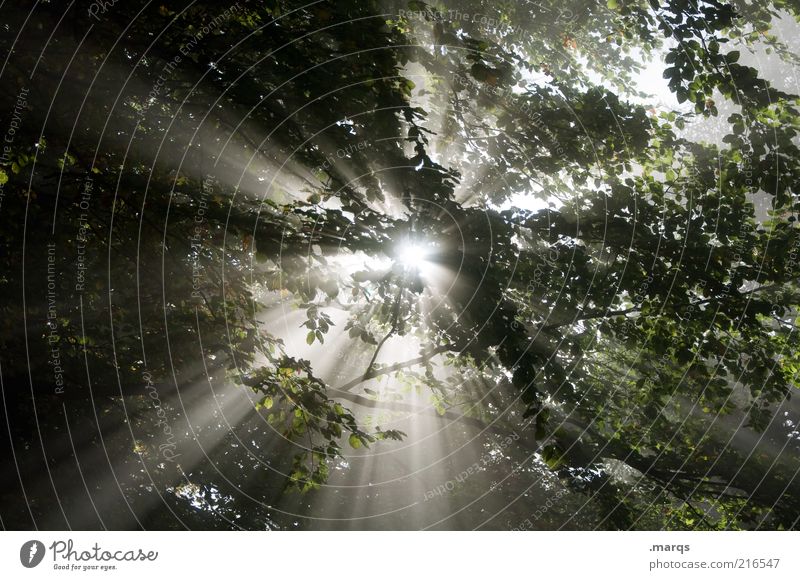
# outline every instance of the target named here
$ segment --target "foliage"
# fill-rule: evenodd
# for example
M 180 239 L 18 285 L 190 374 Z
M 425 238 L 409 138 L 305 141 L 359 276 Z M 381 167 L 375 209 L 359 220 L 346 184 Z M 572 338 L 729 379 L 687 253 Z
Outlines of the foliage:
M 743 434 L 780 432 L 775 416 L 797 385 L 796 343 L 799 150 L 797 96 L 778 90 L 740 56 L 762 38 L 789 61 L 790 50 L 767 32 L 777 9 L 797 17 L 795 2 L 544 2 L 545 16 L 515 2 L 399 3 L 389 11 L 374 2 L 320 2 L 308 7 L 278 0 L 240 4 L 219 24 L 220 4 L 165 2 L 158 6 L 114 5 L 84 46 L 66 32 L 40 64 L 36 52 L 52 26 L 31 33 L 9 61 L 5 112 L 36 62 L 38 78 L 9 162 L 2 165 L 3 369 L 16 430 L 33 440 L 29 391 L 41 416 L 58 416 L 65 398 L 74 412 L 89 418 L 97 400 L 143 404 L 143 372 L 175 396 L 203 376 L 251 390 L 254 406 L 288 458 L 270 477 L 270 489 L 320 490 L 350 451 L 406 439 L 402 430 L 367 426 L 353 406 L 392 407 L 368 382 L 386 375 L 427 390 L 439 419 L 523 431 L 527 447 L 572 491 L 594 501 L 604 527 L 701 528 L 793 527 L 800 513 L 797 451 L 785 436 L 776 455 L 764 455 L 716 432 L 716 419 L 729 416 Z M 264 314 L 281 307 L 299 312 L 302 343 L 327 348 L 344 332 L 347 347 L 369 359 L 354 382 L 338 385 L 315 375 L 315 362 L 294 354 L 277 328 L 264 323 Z M 644 57 L 662 55 L 669 88 L 690 110 L 650 111 L 630 84 Z M 735 104 L 722 145 L 693 142 L 682 133 L 685 125 L 719 115 L 724 100 Z M 425 245 L 429 264 L 448 275 L 443 287 L 397 258 L 403 243 Z M 380 365 L 377 355 L 398 336 L 422 345 L 410 364 Z M 67 383 L 62 397 L 52 395 L 52 368 L 42 363 L 57 344 Z M 55 244 L 55 311 L 48 301 L 47 244 Z M 230 458 L 220 452 L 213 469 L 199 467 L 191 477 L 217 480 Z M 63 7 L 39 6 L 40 19 L 53 25 L 64 16 Z M 88 3 L 79 1 L 64 21 L 78 30 Z M 60 91 L 56 78 L 68 62 L 72 88 Z M 767 196 L 770 216 L 759 218 L 752 201 Z M 540 201 L 536 210 L 520 208 L 520 196 Z M 274 513 L 244 524 L 270 527 Z M 452 18 L 453 10 L 486 16 L 479 19 Z

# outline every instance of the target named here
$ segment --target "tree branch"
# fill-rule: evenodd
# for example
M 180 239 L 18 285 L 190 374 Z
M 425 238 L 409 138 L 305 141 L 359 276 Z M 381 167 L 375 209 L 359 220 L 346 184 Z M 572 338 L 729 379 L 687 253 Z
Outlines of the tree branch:
M 407 403 L 392 401 L 381 401 L 338 389 L 328 388 L 328 394 L 333 397 L 343 399 L 367 408 L 373 408 L 399 412 L 411 413 L 443 420 L 449 420 L 471 426 L 482 431 L 487 431 L 505 436 L 509 435 L 509 430 L 498 424 L 487 424 L 482 420 L 451 411 L 447 411 L 443 414 L 439 414 L 435 409 Z
M 607 318 L 624 315 L 633 312 L 640 311 L 639 307 L 633 307 L 628 309 L 602 312 L 597 312 L 574 318 L 572 321 L 561 323 L 545 325 L 538 330 L 542 331 L 551 330 L 557 328 L 577 323 L 579 321 L 601 318 Z
M 370 379 L 425 362 L 434 356 L 454 349 L 456 345 L 450 344 L 446 344 L 437 347 L 416 358 L 396 363 L 380 369 L 370 369 L 362 376 L 352 380 L 335 390 L 347 392 L 356 386 Z
M 391 328 L 377 346 L 363 376 L 365 381 L 371 371 L 379 353 L 386 342 L 397 330 L 400 306 L 401 299 L 404 287 L 400 285 L 393 305 L 392 322 Z

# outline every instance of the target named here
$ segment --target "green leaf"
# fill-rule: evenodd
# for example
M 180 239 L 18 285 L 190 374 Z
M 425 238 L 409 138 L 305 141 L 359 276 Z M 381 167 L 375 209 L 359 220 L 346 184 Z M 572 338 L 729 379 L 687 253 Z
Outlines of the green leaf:
M 268 396 L 261 401 L 261 405 L 266 409 L 271 409 L 274 403 L 273 398 Z
M 542 454 L 542 458 L 548 466 L 551 469 L 555 470 L 563 464 L 562 458 L 562 454 L 556 445 L 547 445 L 543 450 Z
M 350 446 L 354 449 L 358 449 L 362 446 L 362 442 L 360 438 L 355 434 L 351 434 L 349 438 L 349 442 Z
M 0 185 L 5 185 L 8 181 L 8 175 L 2 170 L 0 170 Z
M 306 339 L 307 344 L 310 345 L 314 343 L 315 337 L 316 336 L 314 331 L 313 330 L 309 332 L 308 333 Z

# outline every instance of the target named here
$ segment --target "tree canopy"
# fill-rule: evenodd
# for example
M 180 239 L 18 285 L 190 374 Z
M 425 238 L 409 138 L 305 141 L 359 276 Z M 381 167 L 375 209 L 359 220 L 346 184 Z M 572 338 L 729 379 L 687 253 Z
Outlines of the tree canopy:
M 793 529 L 800 518 L 800 411 L 791 395 L 798 389 L 798 225 L 800 169 L 798 98 L 787 79 L 798 58 L 783 30 L 796 30 L 798 2 L 571 0 L 532 2 L 171 1 L 106 5 L 78 0 L 70 5 L 27 2 L 2 10 L 4 150 L 0 163 L 2 326 L 0 353 L 7 462 L 0 513 L 4 526 L 16 528 L 182 528 Z M 647 88 L 660 79 L 673 102 L 655 103 Z

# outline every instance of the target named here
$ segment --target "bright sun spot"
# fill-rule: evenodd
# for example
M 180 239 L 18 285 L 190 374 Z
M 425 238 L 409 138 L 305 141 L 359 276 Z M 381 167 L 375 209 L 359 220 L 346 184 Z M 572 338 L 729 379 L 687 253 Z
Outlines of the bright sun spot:
M 399 254 L 398 254 L 400 262 L 407 267 L 420 267 L 427 257 L 427 251 L 422 247 L 415 244 L 409 243 L 400 248 Z

